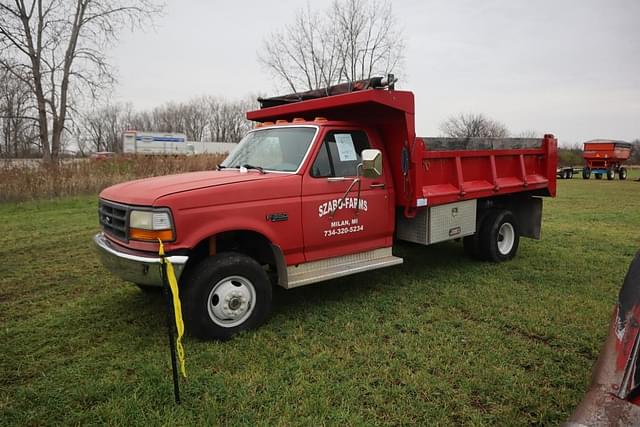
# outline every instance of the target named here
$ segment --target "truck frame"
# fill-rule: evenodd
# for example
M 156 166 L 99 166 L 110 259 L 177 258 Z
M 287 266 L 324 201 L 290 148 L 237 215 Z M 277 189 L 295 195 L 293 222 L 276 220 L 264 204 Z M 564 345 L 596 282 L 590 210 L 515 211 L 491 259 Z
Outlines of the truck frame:
M 377 78 L 317 91 L 260 100 L 263 108 L 246 113 L 248 118 L 259 123 L 216 170 L 133 181 L 107 188 L 100 195 L 99 217 L 103 230 L 93 238 L 104 265 L 116 275 L 144 287 L 161 285 L 157 238 L 161 238 L 179 279 L 188 332 L 205 338 L 226 339 L 243 330 L 254 328 L 265 322 L 271 309 L 271 284 L 288 289 L 364 271 L 401 264 L 403 260 L 392 253 L 394 239 L 427 245 L 450 240 L 462 240 L 465 252 L 477 259 L 499 262 L 514 258 L 521 237 L 541 238 L 542 196 L 556 196 L 556 138 L 549 134 L 540 139 L 520 138 L 427 138 L 415 136 L 414 93 L 393 89 L 393 79 Z

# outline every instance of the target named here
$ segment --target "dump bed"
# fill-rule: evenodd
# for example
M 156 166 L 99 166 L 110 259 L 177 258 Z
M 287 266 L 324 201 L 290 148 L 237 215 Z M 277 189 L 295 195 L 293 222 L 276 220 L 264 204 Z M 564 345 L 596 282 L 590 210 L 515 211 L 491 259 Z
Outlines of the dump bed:
M 426 138 L 416 137 L 415 130 L 414 97 L 412 92 L 366 88 L 345 93 L 332 92 L 328 89 L 319 94 L 315 91 L 261 100 L 263 109 L 247 112 L 247 119 L 262 122 L 286 122 L 310 120 L 320 115 L 330 121 L 340 121 L 372 130 L 377 133 L 384 145 L 389 164 L 384 166 L 392 173 L 395 189 L 396 204 L 407 209 L 462 200 L 521 192 L 529 192 L 535 195 L 556 196 L 556 140 L 551 134 L 539 139 L 504 138 L 498 139 L 476 139 Z
M 610 161 L 625 161 L 630 157 L 632 145 L 629 143 L 621 141 L 607 140 L 593 140 L 584 143 L 583 158 L 588 161 L 591 160 L 598 160 L 607 159 Z
M 417 138 L 417 150 L 413 153 L 416 175 L 415 198 L 418 206 L 425 205 L 435 205 L 468 199 L 473 199 L 518 192 L 529 191 L 541 195 L 555 195 L 556 140 L 551 134 L 540 139 L 522 138 L 441 138 L 421 137 Z

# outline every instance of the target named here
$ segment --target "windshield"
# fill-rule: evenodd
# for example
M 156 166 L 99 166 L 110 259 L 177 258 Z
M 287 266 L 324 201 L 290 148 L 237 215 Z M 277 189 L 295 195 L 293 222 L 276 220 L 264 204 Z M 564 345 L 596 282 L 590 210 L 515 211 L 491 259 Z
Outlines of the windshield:
M 253 131 L 245 136 L 222 164 L 223 167 L 232 168 L 243 166 L 249 166 L 273 171 L 294 172 L 298 169 L 308 149 L 317 129 L 310 127 L 286 127 L 284 128 L 275 128 Z

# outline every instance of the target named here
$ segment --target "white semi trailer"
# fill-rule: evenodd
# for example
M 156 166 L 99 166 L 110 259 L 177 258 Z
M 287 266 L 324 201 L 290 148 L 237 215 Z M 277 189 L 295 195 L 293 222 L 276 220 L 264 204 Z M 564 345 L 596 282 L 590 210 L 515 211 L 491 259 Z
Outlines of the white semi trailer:
M 179 133 L 144 132 L 132 130 L 124 131 L 123 138 L 123 153 L 128 154 L 163 154 L 186 155 L 209 153 L 227 153 L 235 147 L 237 143 L 204 142 L 192 141 L 188 141 L 185 134 Z

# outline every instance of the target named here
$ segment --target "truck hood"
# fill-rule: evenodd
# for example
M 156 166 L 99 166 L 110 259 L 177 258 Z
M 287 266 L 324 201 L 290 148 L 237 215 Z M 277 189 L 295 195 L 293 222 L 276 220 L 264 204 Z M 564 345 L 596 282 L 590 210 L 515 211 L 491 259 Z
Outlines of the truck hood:
M 205 171 L 155 177 L 125 182 L 104 189 L 100 194 L 100 198 L 125 204 L 144 206 L 152 206 L 158 198 L 172 194 L 198 189 L 244 182 L 268 179 L 283 175 L 276 173 L 261 174 L 257 171 L 251 170 L 243 174 L 236 170 L 228 171 Z

